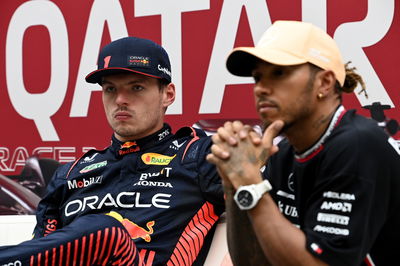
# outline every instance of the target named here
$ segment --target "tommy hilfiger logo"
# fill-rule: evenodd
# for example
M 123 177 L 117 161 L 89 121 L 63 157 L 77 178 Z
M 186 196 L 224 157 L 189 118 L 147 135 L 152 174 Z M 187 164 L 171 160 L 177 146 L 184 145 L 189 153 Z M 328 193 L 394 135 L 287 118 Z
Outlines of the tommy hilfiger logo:
M 319 247 L 320 246 L 315 243 L 313 243 L 312 242 L 311 247 L 317 254 L 319 254 L 323 253 L 323 250 Z
M 186 140 L 179 144 L 178 141 L 179 140 L 175 140 L 171 143 L 174 145 L 170 145 L 169 148 L 176 150 L 179 150 L 186 142 Z
M 87 156 L 82 159 L 84 160 L 80 162 L 80 164 L 93 162 L 95 157 L 99 154 L 97 153 L 96 153 L 91 156 Z

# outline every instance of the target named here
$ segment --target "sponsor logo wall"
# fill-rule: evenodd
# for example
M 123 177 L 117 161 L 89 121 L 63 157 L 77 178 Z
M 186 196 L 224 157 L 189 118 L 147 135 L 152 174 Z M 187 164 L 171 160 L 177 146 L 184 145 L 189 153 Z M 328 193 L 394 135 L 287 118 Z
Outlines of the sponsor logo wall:
M 101 149 L 108 145 L 112 133 L 105 119 L 99 86 L 85 83 L 84 76 L 95 69 L 99 48 L 111 40 L 130 35 L 152 39 L 165 47 L 170 55 L 172 63 L 172 76 L 177 88 L 177 100 L 168 111 L 167 120 L 175 130 L 184 125 L 191 125 L 198 120 L 220 118 L 226 119 L 257 118 L 253 103 L 251 79 L 231 76 L 225 68 L 225 59 L 232 47 L 253 45 L 272 22 L 279 19 L 288 19 L 310 21 L 323 28 L 338 41 L 346 61 L 352 61 L 366 81 L 368 98 L 361 94 L 345 95 L 344 104 L 346 108 L 355 108 L 369 117 L 369 111 L 360 107 L 377 102 L 393 107 L 385 112 L 386 116 L 399 121 L 400 115 L 397 105 L 400 101 L 397 85 L 400 37 L 400 9 L 393 0 L 322 1 L 314 0 L 199 0 L 186 1 L 166 0 L 95 0 L 89 1 L 3 0 L 0 5 L 2 12 L 0 19 L 0 104 L 1 112 L 0 173 L 7 175 L 17 174 L 21 171 L 26 159 L 33 154 L 58 160 L 63 163 L 73 160 L 92 147 Z

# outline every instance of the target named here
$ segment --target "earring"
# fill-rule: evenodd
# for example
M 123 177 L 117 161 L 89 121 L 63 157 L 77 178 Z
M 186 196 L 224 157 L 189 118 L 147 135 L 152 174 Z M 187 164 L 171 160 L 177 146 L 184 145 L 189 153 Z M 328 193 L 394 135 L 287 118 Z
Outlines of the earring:
M 325 96 L 321 93 L 319 93 L 317 96 L 318 99 L 321 99 Z

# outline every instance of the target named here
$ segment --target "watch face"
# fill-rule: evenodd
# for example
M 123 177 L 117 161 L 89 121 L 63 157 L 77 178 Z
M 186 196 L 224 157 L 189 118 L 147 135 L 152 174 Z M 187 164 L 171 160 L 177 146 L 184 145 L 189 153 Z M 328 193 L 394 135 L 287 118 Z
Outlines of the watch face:
M 244 207 L 249 207 L 253 202 L 253 197 L 251 193 L 245 190 L 243 190 L 239 192 L 237 196 L 238 203 Z

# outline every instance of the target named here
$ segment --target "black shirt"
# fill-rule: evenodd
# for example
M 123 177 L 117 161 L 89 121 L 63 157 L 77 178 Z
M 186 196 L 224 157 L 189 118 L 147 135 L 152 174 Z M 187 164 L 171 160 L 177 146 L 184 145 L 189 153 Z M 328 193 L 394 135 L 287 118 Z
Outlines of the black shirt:
M 400 151 L 395 141 L 391 138 L 372 120 L 356 114 L 353 110 L 347 112 L 340 106 L 325 133 L 315 145 L 302 154 L 296 154 L 286 138 L 279 143 L 279 152 L 270 158 L 269 163 L 264 174 L 271 182 L 273 189 L 270 193 L 285 217 L 305 233 L 307 249 L 317 257 L 331 265 L 387 265 L 391 262 L 398 264 L 398 256 L 400 233 Z

